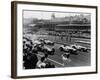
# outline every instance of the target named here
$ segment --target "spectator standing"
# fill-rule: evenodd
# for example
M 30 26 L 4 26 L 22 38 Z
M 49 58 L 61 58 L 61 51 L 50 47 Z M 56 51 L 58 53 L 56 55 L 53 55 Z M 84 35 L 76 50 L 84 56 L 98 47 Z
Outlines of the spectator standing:
M 67 62 L 67 64 L 71 61 L 70 57 L 70 53 L 64 53 L 60 56 L 62 56 L 63 64 L 64 67 Z
M 45 68 L 46 64 L 45 61 L 45 57 L 42 57 L 37 63 L 37 68 Z

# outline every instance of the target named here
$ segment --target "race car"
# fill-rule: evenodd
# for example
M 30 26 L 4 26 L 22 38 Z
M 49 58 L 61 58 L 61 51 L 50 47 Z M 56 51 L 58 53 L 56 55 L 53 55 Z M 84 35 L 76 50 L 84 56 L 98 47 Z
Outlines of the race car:
M 42 44 L 39 40 L 35 40 L 34 39 L 33 44 L 36 44 L 41 45 Z
M 55 49 L 53 47 L 43 46 L 42 49 L 43 52 L 46 53 L 50 55 L 54 55 Z
M 88 51 L 88 47 L 87 49 L 86 47 L 74 44 L 75 45 L 71 45 L 71 47 L 80 51 L 87 52 Z
M 62 51 L 67 52 L 71 54 L 77 54 L 77 50 L 69 46 L 63 45 L 62 44 L 59 48 L 61 52 Z
M 43 38 L 38 38 L 38 39 L 40 42 L 44 42 L 45 39 Z
M 54 45 L 54 42 L 51 41 L 45 38 L 39 38 L 38 41 L 40 41 L 40 42 L 45 44 L 48 45 Z
M 45 39 L 44 42 L 44 44 L 50 45 L 54 45 L 54 42 L 51 41 L 47 39 Z
M 55 49 L 53 47 L 49 47 L 43 44 L 34 44 L 34 45 L 33 49 L 34 47 L 33 51 L 41 52 L 46 53 L 50 55 L 54 55 Z

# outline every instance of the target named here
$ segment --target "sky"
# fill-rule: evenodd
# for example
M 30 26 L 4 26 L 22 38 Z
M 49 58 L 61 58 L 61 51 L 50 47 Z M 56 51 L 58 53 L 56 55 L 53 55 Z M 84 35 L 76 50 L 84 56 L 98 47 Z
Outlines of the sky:
M 45 19 L 51 19 L 51 15 L 54 14 L 55 14 L 55 17 L 60 17 L 71 16 L 80 15 L 80 13 L 76 13 L 68 12 L 57 12 L 43 11 L 36 11 L 28 10 L 24 10 L 23 13 L 23 17 L 26 18 L 32 18 Z M 88 13 L 84 13 L 84 15 L 91 15 Z M 82 14 L 82 13 L 81 12 L 81 14 Z

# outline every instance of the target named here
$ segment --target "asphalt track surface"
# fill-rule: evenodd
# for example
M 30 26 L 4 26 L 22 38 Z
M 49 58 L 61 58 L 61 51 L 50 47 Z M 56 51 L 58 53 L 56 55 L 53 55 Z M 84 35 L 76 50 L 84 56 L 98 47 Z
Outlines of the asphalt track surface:
M 55 49 L 55 54 L 53 55 L 49 55 L 47 59 L 47 60 L 53 64 L 57 67 L 75 67 L 86 66 L 90 66 L 91 61 L 90 63 L 91 60 L 90 59 L 90 51 L 88 52 L 77 51 L 78 55 L 70 54 L 70 60 L 72 61 L 68 62 L 63 61 L 61 55 L 65 52 L 60 51 L 59 48 L 61 44 L 56 44 L 56 42 L 54 46 L 53 46 Z M 41 52 L 39 52 L 38 56 L 42 56 L 44 54 Z M 48 45 L 47 45 L 45 46 L 52 47 Z
M 55 54 L 53 55 L 49 55 L 47 59 L 47 60 L 53 64 L 57 67 L 75 67 L 86 66 L 90 66 L 91 64 L 91 50 L 87 52 L 77 51 L 78 55 L 71 54 L 70 56 L 70 60 L 72 61 L 65 63 L 67 62 L 63 62 L 61 55 L 63 54 L 63 52 L 59 50 L 59 48 L 62 44 L 66 44 L 70 45 L 74 43 L 76 40 L 80 41 L 84 40 L 85 41 L 90 41 L 90 38 L 89 40 L 85 39 L 77 39 L 76 38 L 74 39 L 73 37 L 71 42 L 66 41 L 68 42 L 66 42 L 65 38 L 62 40 L 60 40 L 60 37 L 56 36 L 58 37 L 51 36 L 39 35 L 27 35 L 30 36 L 31 41 L 32 40 L 37 38 L 38 37 L 46 38 L 56 43 L 53 45 L 55 46 L 45 45 L 49 47 L 54 47 L 55 49 Z M 90 48 L 90 44 L 80 44 L 79 42 L 79 45 L 86 46 L 84 47 Z M 38 55 L 39 57 L 44 53 L 41 52 L 40 51 Z

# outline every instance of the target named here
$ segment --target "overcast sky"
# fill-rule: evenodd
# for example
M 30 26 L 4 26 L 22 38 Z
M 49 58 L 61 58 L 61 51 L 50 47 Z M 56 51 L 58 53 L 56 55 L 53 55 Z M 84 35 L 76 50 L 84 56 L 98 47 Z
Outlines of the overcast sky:
M 65 12 L 67 13 L 63 12 L 53 12 L 39 11 L 30 11 L 26 10 L 28 11 L 24 10 L 23 13 L 23 17 L 26 18 L 32 18 L 45 19 L 51 19 L 51 15 L 54 14 L 55 14 L 55 17 L 62 17 L 69 16 L 80 15 L 80 13 L 75 13 Z M 84 12 L 84 15 L 91 15 L 89 14 L 85 14 Z

